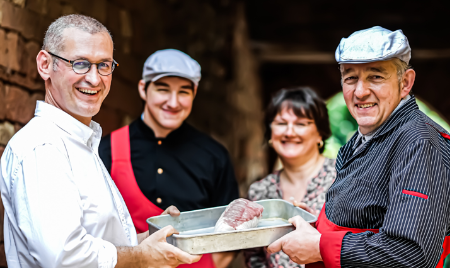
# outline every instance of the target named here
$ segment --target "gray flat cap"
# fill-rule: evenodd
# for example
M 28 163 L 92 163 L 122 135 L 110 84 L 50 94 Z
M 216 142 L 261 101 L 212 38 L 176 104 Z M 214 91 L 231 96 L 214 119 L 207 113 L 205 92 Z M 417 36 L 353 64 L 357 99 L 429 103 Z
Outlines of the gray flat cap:
M 150 56 L 149 57 L 144 64 L 143 73 L 142 75 L 145 82 L 151 81 L 153 82 L 163 77 L 169 76 L 173 76 L 182 77 L 190 80 L 197 86 L 201 78 L 201 68 L 197 61 L 193 59 L 188 55 L 178 50 L 174 49 L 166 49 L 157 51 Z
M 376 25 L 375 27 L 358 31 L 355 32 L 347 38 L 342 38 L 339 45 L 336 50 L 335 55 L 336 60 L 339 64 L 346 63 L 350 63 L 354 64 L 388 60 L 394 58 L 398 58 L 408 64 L 411 57 L 411 49 L 407 38 L 401 30 L 391 31 Z

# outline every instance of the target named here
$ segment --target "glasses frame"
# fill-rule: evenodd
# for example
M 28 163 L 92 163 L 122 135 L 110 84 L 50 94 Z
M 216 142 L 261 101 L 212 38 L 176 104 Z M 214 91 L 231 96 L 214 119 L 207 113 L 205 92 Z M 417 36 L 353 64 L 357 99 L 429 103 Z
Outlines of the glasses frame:
M 293 124 L 287 123 L 286 128 L 285 130 L 279 133 L 280 134 L 284 134 L 289 128 L 291 124 L 292 126 L 292 131 L 297 135 L 301 135 L 295 129 L 295 124 Z M 275 123 L 275 121 L 273 121 L 269 124 L 272 133 L 277 131 L 274 131 L 274 128 L 277 128 L 277 125 L 273 123 Z M 311 125 L 316 123 L 313 121 L 308 121 L 306 125 L 301 127 L 303 129 L 310 126 Z
M 119 65 L 113 58 L 112 65 L 112 69 L 110 73 L 108 74 L 101 74 L 99 69 L 98 66 L 100 64 L 104 62 L 96 63 L 92 63 L 89 61 L 84 59 L 70 60 L 64 58 L 48 51 L 47 51 L 49 54 L 64 61 L 68 62 L 72 66 L 72 70 L 77 74 L 83 75 L 84 74 L 88 73 L 90 70 L 92 65 L 96 65 L 98 74 L 102 76 L 106 76 L 111 75 L 113 71 L 114 71 L 116 66 L 120 66 Z M 79 60 L 84 60 L 90 63 L 89 67 L 87 71 L 83 73 L 78 73 L 78 72 L 74 70 L 73 65 L 76 62 L 74 61 L 78 61 Z

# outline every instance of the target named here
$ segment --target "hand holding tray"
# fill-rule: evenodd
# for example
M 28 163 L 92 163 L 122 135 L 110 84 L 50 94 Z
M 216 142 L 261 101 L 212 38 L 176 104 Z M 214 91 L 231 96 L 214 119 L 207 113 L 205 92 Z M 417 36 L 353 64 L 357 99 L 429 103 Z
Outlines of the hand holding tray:
M 279 199 L 270 199 L 266 200 L 255 201 L 264 207 L 262 218 L 256 228 L 238 231 L 220 232 L 214 233 L 214 228 L 217 221 L 225 210 L 226 206 L 183 212 L 177 217 L 172 217 L 169 215 L 158 216 L 147 219 L 149 226 L 150 235 L 151 234 L 168 225 L 171 225 L 181 233 L 167 238 L 167 242 L 191 254 L 202 254 L 218 252 L 238 250 L 242 249 L 267 246 L 288 233 L 294 230 L 294 226 L 288 222 L 289 218 L 299 215 L 307 222 L 312 223 L 317 220 L 316 216 L 309 213 L 304 210 L 294 206 L 289 202 Z

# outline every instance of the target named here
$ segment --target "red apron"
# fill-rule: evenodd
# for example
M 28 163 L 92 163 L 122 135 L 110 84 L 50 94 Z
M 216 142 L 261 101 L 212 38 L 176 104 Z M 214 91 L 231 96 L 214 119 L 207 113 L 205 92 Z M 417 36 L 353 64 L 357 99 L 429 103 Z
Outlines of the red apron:
M 129 127 L 126 126 L 111 133 L 111 155 L 112 159 L 111 172 L 111 176 L 120 192 L 126 204 L 138 234 L 148 230 L 148 225 L 146 221 L 149 217 L 158 216 L 164 211 L 149 200 L 141 191 L 136 181 L 132 167 L 131 160 L 129 133 Z M 205 254 L 198 263 L 187 265 L 181 265 L 178 267 L 201 268 L 215 268 L 215 266 L 211 254 Z
M 316 225 L 317 230 L 321 233 L 328 232 L 342 232 L 340 231 L 355 233 L 361 233 L 366 231 L 370 231 L 375 233 L 379 233 L 379 229 L 363 229 L 343 227 L 337 225 L 328 220 L 325 213 L 325 205 L 324 205 L 317 220 Z M 436 268 L 442 268 L 444 261 L 445 257 L 450 254 L 450 240 L 448 236 L 444 239 L 444 251 L 438 264 Z M 318 263 L 307 264 L 305 268 L 325 268 L 324 262 L 316 262 Z M 340 246 L 339 248 L 339 260 L 333 260 L 334 263 L 339 263 L 340 268 Z M 322 256 L 322 258 L 326 258 L 328 256 Z

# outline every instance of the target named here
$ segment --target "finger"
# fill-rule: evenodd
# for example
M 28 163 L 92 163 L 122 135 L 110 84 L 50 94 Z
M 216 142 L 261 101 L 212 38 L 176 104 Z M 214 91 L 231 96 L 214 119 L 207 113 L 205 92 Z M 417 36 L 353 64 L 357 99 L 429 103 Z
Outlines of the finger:
M 172 217 L 175 217 L 180 215 L 180 211 L 174 206 L 170 206 L 168 209 L 169 213 Z
M 186 252 L 185 252 L 174 246 L 170 245 L 170 250 L 174 253 L 176 258 L 179 262 L 187 264 L 191 264 L 197 262 L 201 259 L 202 255 L 192 255 Z
M 153 236 L 159 241 L 166 241 L 166 237 L 168 237 L 174 234 L 179 234 L 179 233 L 173 226 L 169 225 L 161 229 L 153 234 L 151 235 Z
M 306 203 L 294 201 L 294 206 L 296 206 L 305 210 L 309 209 L 308 208 L 307 204 Z
M 293 224 L 296 228 L 302 224 L 302 221 L 304 221 L 300 216 L 296 216 L 294 217 L 289 219 L 289 223 Z
M 274 242 L 267 247 L 267 251 L 270 255 L 271 254 L 278 252 L 282 250 L 282 241 L 283 237 L 279 239 Z

